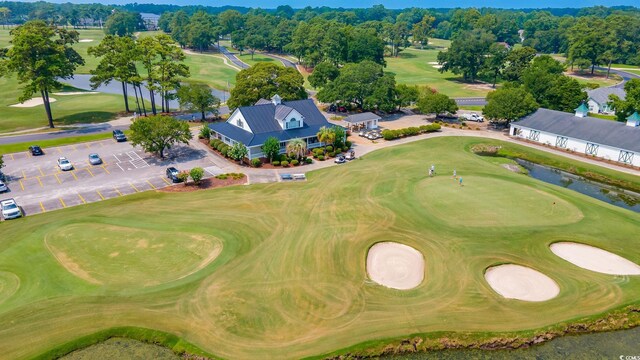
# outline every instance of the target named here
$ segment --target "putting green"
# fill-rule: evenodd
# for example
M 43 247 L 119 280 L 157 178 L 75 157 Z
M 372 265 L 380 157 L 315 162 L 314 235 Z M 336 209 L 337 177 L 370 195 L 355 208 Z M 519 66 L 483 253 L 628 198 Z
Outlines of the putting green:
M 437 176 L 433 178 L 426 178 L 418 183 L 415 194 L 428 210 L 431 215 L 453 226 L 459 225 L 466 226 L 511 226 L 515 227 L 537 225 L 541 226 L 567 224 L 577 222 L 583 218 L 582 212 L 573 205 L 558 197 L 536 189 L 516 183 L 495 178 L 474 176 L 463 176 L 463 186 L 459 186 L 459 181 L 447 176 Z M 462 225 L 457 215 L 465 215 Z
M 185 277 L 203 268 L 214 260 L 222 250 L 222 242 L 213 236 L 178 232 L 163 232 L 99 224 L 72 224 L 64 227 L 48 234 L 45 240 L 48 249 L 60 264 L 72 274 L 90 283 L 102 285 L 135 286 L 151 286 Z M 91 232 L 86 231 L 89 225 Z

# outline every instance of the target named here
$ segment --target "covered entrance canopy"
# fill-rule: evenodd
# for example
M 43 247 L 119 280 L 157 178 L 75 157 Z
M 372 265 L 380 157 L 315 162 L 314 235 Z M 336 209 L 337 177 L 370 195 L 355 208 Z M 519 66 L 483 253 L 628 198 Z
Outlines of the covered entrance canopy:
M 351 115 L 345 118 L 344 121 L 348 123 L 348 125 L 351 130 L 374 129 L 378 128 L 378 121 L 382 118 L 377 115 L 373 113 L 369 112 Z

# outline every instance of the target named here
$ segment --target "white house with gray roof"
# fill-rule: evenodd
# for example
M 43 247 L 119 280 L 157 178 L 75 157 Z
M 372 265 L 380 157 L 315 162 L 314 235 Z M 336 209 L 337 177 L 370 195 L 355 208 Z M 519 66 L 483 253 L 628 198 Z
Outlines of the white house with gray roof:
M 620 87 L 605 87 L 603 88 L 598 88 L 587 92 L 588 96 L 588 103 L 589 112 L 593 113 L 610 114 L 615 114 L 615 110 L 608 104 L 609 100 L 609 95 L 614 95 L 618 96 L 621 100 L 625 100 L 626 96 L 626 93 L 624 89 Z
M 216 138 L 231 146 L 237 143 L 242 143 L 247 147 L 249 160 L 264 157 L 262 146 L 269 137 L 276 137 L 280 142 L 280 153 L 285 153 L 287 142 L 293 139 L 299 138 L 305 141 L 308 149 L 325 145 L 318 140 L 316 135 L 322 127 L 332 127 L 315 105 L 311 99 L 284 101 L 276 94 L 271 100 L 261 99 L 253 106 L 238 107 L 231 115 L 227 121 L 222 123 L 213 123 L 208 126 L 212 132 L 212 138 Z
M 531 141 L 573 151 L 579 153 L 640 167 L 640 116 L 636 112 L 628 118 L 626 123 L 600 119 L 587 116 L 588 110 L 584 103 L 576 111 L 575 115 L 568 113 L 542 108 L 516 122 L 510 124 L 510 135 Z

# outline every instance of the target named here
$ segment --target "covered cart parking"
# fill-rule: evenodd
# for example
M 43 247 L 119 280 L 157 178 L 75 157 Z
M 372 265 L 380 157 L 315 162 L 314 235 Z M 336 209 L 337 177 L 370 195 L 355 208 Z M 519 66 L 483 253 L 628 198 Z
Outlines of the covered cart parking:
M 381 120 L 381 117 L 373 113 L 369 112 L 364 113 L 356 114 L 348 116 L 343 120 L 347 123 L 348 127 L 351 131 L 355 131 L 373 129 L 378 129 L 378 121 Z

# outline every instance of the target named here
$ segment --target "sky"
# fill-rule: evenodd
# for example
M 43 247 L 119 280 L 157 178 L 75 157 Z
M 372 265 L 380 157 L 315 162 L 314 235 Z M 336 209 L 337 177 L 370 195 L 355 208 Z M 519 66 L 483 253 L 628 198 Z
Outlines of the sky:
M 112 4 L 143 3 L 186 5 L 202 5 L 215 6 L 232 5 L 248 7 L 274 8 L 280 5 L 289 5 L 296 8 L 323 6 L 353 8 L 359 8 L 370 7 L 374 5 L 381 4 L 390 9 L 415 7 L 428 8 L 483 7 L 506 8 L 542 8 L 587 7 L 599 5 L 610 6 L 624 5 L 639 6 L 638 0 L 612 0 L 608 1 L 596 0 L 526 0 L 522 1 L 512 0 L 449 0 L 445 1 L 403 0 L 284 0 L 244 0 L 240 1 L 224 0 L 209 1 L 205 0 L 46 0 L 53 2 L 92 3 Z

